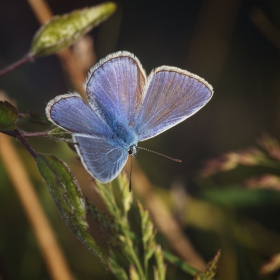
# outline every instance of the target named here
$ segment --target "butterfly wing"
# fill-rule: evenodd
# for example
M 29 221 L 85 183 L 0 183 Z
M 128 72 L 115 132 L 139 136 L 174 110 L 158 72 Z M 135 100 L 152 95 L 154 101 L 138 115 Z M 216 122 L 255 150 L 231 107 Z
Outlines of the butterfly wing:
M 134 129 L 139 138 L 139 142 L 153 137 L 176 125 L 197 112 L 200 109 L 210 100 L 213 94 L 212 86 L 208 84 L 205 80 L 187 71 L 174 67 L 163 66 L 156 69 L 149 75 L 147 83 L 144 90 L 143 101 L 135 118 Z
M 92 108 L 98 115 L 102 119 L 111 127 L 114 128 L 117 123 L 123 125 L 128 125 L 134 120 L 135 114 L 141 102 L 143 89 L 146 79 L 146 74 L 138 59 L 131 53 L 122 51 L 108 55 L 92 68 L 85 83 L 85 87 L 89 102 Z
M 74 138 L 79 145 L 75 145 L 76 149 L 81 158 L 82 162 L 89 173 L 100 182 L 105 183 L 109 182 L 115 178 L 120 172 L 124 166 L 127 160 L 128 154 L 127 150 L 117 145 L 113 142 L 105 141 L 101 139 L 86 137 L 83 135 L 74 134 Z
M 99 138 L 103 138 L 111 134 L 109 127 L 104 123 L 100 119 L 84 100 L 83 100 L 79 94 L 64 94 L 56 97 L 49 102 L 46 108 L 46 114 L 49 120 L 58 126 L 70 132 L 75 133 L 81 133 Z
M 127 159 L 128 154 L 126 149 L 121 146 L 120 143 L 113 141 L 113 135 L 107 124 L 102 121 L 82 98 L 77 94 L 65 94 L 57 97 L 49 102 L 46 108 L 46 112 L 48 119 L 58 126 L 73 133 L 72 134 L 76 149 L 86 170 L 95 178 L 101 182 L 105 183 L 114 179 L 122 169 Z

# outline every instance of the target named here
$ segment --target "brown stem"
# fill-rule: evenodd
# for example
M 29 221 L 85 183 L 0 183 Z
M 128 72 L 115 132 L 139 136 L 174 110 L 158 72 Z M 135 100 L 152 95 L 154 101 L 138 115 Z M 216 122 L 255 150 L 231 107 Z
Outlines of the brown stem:
M 48 133 L 47 131 L 43 131 L 41 132 L 25 132 L 21 133 L 24 138 L 39 137 L 45 137 L 49 134 Z
M 34 58 L 34 55 L 32 54 L 28 54 L 28 55 L 19 60 L 5 68 L 1 70 L 0 71 L 0 77 L 15 69 L 24 64 L 30 61 Z
M 31 155 L 35 158 L 37 157 L 37 153 L 36 152 L 32 147 L 26 140 L 25 138 L 17 128 L 16 130 L 14 130 L 16 137 L 23 145 Z
M 25 138 L 38 137 L 46 137 L 48 135 L 48 131 L 36 132 L 28 132 L 20 131 L 21 136 Z M 0 132 L 13 137 L 17 138 L 17 136 L 14 130 L 1 130 Z

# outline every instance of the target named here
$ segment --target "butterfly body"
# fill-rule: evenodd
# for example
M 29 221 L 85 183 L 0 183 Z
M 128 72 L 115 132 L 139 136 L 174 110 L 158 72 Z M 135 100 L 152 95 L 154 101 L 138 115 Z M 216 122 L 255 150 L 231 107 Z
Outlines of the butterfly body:
M 212 87 L 203 79 L 187 71 L 175 67 L 163 66 L 157 68 L 147 77 L 138 59 L 132 54 L 128 52 L 116 52 L 103 59 L 92 68 L 85 83 L 89 105 L 77 94 L 67 94 L 58 96 L 49 102 L 46 109 L 47 118 L 55 124 L 72 133 L 74 142 L 79 144 L 75 146 L 84 166 L 91 175 L 98 180 L 105 183 L 114 179 L 122 169 L 129 155 L 136 156 L 138 142 L 154 137 L 191 116 L 206 104 L 213 95 Z
M 119 123 L 114 123 L 113 133 L 114 135 L 114 139 L 127 150 L 133 145 L 137 145 L 138 141 L 138 139 L 132 128 L 127 125 L 123 125 Z

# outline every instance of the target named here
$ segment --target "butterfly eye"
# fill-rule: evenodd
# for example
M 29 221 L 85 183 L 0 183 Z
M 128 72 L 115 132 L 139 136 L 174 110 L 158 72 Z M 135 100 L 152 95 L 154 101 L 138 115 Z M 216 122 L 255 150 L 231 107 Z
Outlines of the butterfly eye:
M 138 147 L 137 149 L 136 145 L 133 145 L 132 147 L 131 145 L 128 151 L 128 154 L 132 156 L 133 157 L 135 157 L 137 155 Z

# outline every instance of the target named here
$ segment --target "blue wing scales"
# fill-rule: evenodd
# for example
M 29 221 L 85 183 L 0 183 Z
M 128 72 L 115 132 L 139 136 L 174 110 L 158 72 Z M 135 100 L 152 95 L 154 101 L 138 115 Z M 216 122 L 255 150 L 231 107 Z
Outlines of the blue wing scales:
M 74 134 L 74 138 L 79 145 L 75 145 L 78 153 L 87 171 L 95 178 L 102 183 L 106 183 L 112 180 L 117 177 L 117 176 L 124 166 L 127 160 L 128 154 L 127 150 L 118 146 L 113 143 L 108 142 L 101 139 L 90 138 L 83 135 Z
M 83 164 L 87 171 L 95 178 L 101 182 L 104 183 L 111 181 L 116 177 L 123 167 L 127 159 L 128 155 L 127 149 L 122 147 L 121 143 L 113 141 L 114 136 L 107 124 L 103 122 L 82 98 L 77 94 L 65 94 L 57 97 L 49 102 L 47 106 L 46 111 L 49 120 L 62 128 L 72 132 L 74 142 L 76 142 L 75 148 L 80 156 Z
M 83 164 L 89 173 L 98 180 L 105 183 L 114 179 L 122 169 L 128 157 L 128 147 L 138 141 L 143 141 L 159 134 L 188 118 L 204 106 L 211 98 L 213 94 L 213 89 L 205 80 L 189 72 L 173 67 L 163 66 L 156 69 L 150 74 L 146 84 L 146 74 L 137 58 L 128 52 L 118 52 L 108 56 L 92 68 L 85 84 L 89 105 L 77 94 L 68 94 L 59 96 L 49 102 L 46 109 L 46 113 L 50 121 L 63 128 L 73 133 L 73 139 L 77 142 L 76 149 L 81 158 Z
M 92 137 L 103 138 L 107 137 L 112 134 L 110 128 L 104 123 L 81 97 L 79 94 L 66 94 L 58 96 L 49 102 L 46 108 L 46 114 L 49 120 L 55 124 L 68 131 L 74 133 L 82 133 L 87 135 L 91 135 Z
M 146 74 L 139 61 L 132 53 L 122 51 L 112 54 L 103 59 L 91 69 L 85 84 L 85 87 L 90 105 L 94 111 L 96 111 L 100 118 L 104 120 L 110 127 L 115 127 L 117 123 L 123 125 L 130 125 L 133 121 L 137 110 L 141 102 L 143 89 L 146 81 Z
M 174 67 L 163 66 L 156 69 L 149 75 L 147 84 L 146 84 L 143 95 L 144 99 L 136 115 L 135 122 L 133 127 L 141 142 L 142 141 L 151 138 L 163 132 L 181 122 L 195 113 L 205 105 L 211 98 L 213 94 L 212 86 L 208 84 L 205 80 L 187 71 Z

